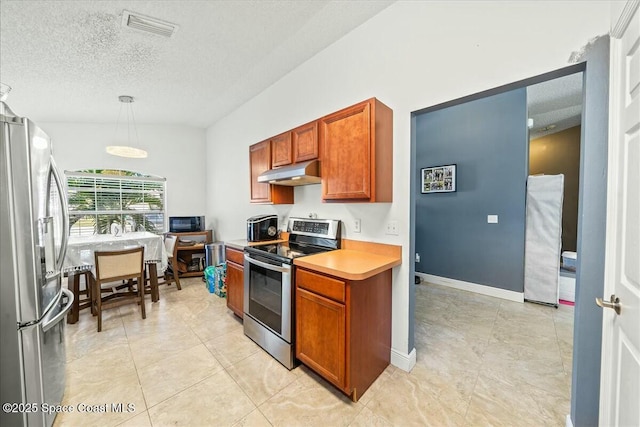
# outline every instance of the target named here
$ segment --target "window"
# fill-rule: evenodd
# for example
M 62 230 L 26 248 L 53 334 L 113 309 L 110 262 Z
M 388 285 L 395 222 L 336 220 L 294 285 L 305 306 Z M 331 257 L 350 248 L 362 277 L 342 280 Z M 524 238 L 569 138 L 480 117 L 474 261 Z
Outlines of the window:
M 78 236 L 109 233 L 113 222 L 121 225 L 125 231 L 147 231 L 159 234 L 165 232 L 165 178 L 148 176 L 133 172 L 116 170 L 86 170 L 72 172 L 66 171 L 67 191 L 69 205 L 70 225 L 70 234 Z

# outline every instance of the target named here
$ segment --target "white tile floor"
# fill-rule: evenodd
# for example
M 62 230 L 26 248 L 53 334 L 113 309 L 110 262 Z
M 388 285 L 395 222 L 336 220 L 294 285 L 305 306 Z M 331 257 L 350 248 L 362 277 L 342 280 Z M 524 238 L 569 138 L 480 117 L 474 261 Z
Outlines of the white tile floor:
M 142 320 L 136 305 L 106 311 L 101 334 L 96 332 L 96 322 L 87 310 L 82 312 L 78 324 L 67 326 L 67 385 L 63 404 L 74 406 L 74 412 L 59 414 L 54 425 L 139 426 L 225 426 L 409 426 L 475 426 L 479 425 L 510 426 L 562 426 L 569 408 L 572 351 L 573 307 L 561 306 L 557 309 L 528 303 L 520 304 L 433 285 L 421 285 L 416 288 L 415 342 L 418 360 L 411 374 L 390 366 L 355 404 L 303 365 L 289 372 L 244 335 L 241 322 L 226 309 L 225 301 L 209 293 L 200 279 L 183 280 L 183 290 L 163 286 L 159 303 L 147 302 L 147 320 Z M 111 403 L 129 405 L 132 411 L 113 412 Z M 106 412 L 79 411 L 87 407 Z

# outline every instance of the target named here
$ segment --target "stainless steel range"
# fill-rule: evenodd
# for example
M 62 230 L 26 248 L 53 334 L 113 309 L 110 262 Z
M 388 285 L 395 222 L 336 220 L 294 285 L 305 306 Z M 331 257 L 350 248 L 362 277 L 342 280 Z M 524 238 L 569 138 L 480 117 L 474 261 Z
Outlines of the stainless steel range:
M 339 249 L 341 240 L 340 220 L 290 218 L 288 224 L 289 240 L 285 243 L 263 245 L 246 247 L 244 258 L 244 333 L 262 347 L 287 368 L 291 369 L 295 366 L 294 347 L 295 332 L 294 327 L 295 312 L 294 307 L 294 269 L 293 260 L 298 257 Z

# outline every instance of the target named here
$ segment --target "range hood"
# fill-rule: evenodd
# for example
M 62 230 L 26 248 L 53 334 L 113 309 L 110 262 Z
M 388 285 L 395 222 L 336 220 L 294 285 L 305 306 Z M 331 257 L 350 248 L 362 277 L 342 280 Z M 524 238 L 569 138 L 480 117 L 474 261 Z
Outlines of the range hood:
M 317 184 L 321 182 L 319 174 L 319 164 L 318 160 L 311 160 L 277 168 L 266 171 L 261 174 L 257 177 L 258 182 L 287 186 L 295 186 L 313 184 Z

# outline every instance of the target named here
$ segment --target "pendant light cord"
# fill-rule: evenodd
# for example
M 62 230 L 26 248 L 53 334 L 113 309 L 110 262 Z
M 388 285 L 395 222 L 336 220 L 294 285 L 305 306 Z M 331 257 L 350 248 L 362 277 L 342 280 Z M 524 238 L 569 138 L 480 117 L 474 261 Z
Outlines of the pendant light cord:
M 131 105 L 134 101 L 133 96 L 124 95 L 119 96 L 120 106 L 116 123 L 114 138 L 113 139 L 116 145 L 108 146 L 106 148 L 107 153 L 118 156 L 133 158 L 147 158 L 147 151 L 140 148 L 140 143 L 135 118 L 135 114 Z M 122 116 L 122 109 L 125 108 L 122 104 L 129 104 L 127 113 L 126 114 L 127 125 L 126 134 L 127 140 L 125 146 L 125 142 L 118 142 L 119 127 Z M 132 137 L 135 137 L 135 141 L 132 141 Z M 133 133 L 131 127 L 131 126 L 133 126 Z
M 113 140 L 117 142 L 119 123 L 121 119 L 123 106 L 124 104 L 128 104 L 127 115 L 127 146 L 134 147 L 131 142 L 131 128 L 132 122 L 135 136 L 135 149 L 140 147 L 139 141 L 139 137 L 136 124 L 134 112 L 132 107 L 133 99 L 127 102 L 123 101 L 120 101 L 120 106 Z
M 131 122 L 133 122 L 133 128 L 135 135 L 135 140 L 136 148 L 140 149 L 139 138 L 137 130 L 137 128 L 135 120 L 134 112 L 131 104 L 133 101 L 129 104 L 129 109 L 131 116 Z M 131 143 L 130 132 L 128 132 L 128 141 L 130 146 L 132 146 Z M 129 125 L 129 120 L 128 123 Z
M 121 101 L 119 111 L 116 123 L 116 126 L 113 139 L 114 142 L 118 143 L 117 141 L 119 125 L 120 120 L 123 106 L 123 104 Z

